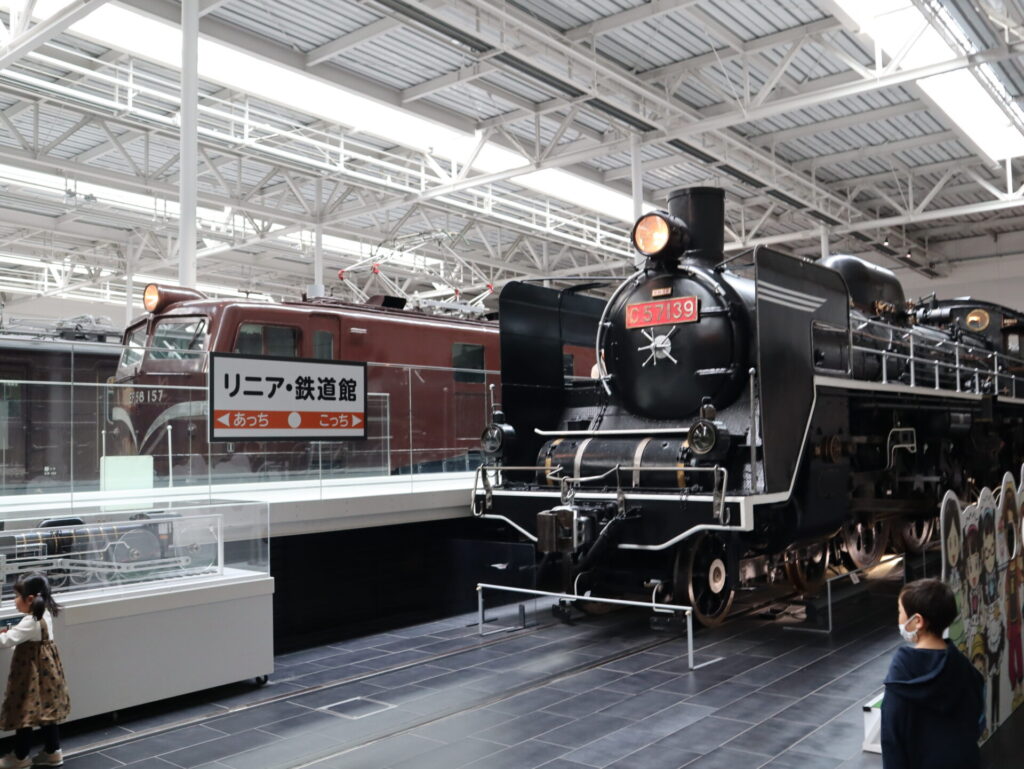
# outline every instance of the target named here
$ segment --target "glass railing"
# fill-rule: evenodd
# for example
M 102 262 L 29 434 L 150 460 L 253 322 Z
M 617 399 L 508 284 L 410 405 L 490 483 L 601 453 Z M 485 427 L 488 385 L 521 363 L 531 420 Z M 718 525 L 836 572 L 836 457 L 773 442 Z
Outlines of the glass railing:
M 325 490 L 366 480 L 412 483 L 446 473 L 471 473 L 480 464 L 479 437 L 489 418 L 492 387 L 496 396 L 500 393 L 498 373 L 491 371 L 368 363 L 366 371 L 365 438 L 329 441 L 299 439 L 211 441 L 206 353 L 150 351 L 136 368 L 118 370 L 120 346 L 47 342 L 44 349 L 4 352 L 0 378 L 0 495 L 13 502 L 19 497 L 70 496 L 82 505 L 100 496 L 135 496 L 147 490 L 215 495 L 242 484 L 273 484 Z
M 192 577 L 269 573 L 269 516 L 267 503 L 250 502 L 204 503 L 147 498 L 134 504 L 91 506 L 79 505 L 71 516 L 65 508 L 34 507 L 23 516 L 4 515 L 0 540 L 0 591 L 4 600 L 10 595 L 6 592 L 20 573 L 43 573 L 53 588 L 63 594 L 81 590 L 102 591 L 134 585 Z

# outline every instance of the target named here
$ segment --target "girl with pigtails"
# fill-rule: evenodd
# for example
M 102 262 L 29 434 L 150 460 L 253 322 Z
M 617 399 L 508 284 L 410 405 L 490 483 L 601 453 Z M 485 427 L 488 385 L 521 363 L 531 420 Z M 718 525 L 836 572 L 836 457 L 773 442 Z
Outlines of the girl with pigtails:
M 25 615 L 19 623 L 0 634 L 0 646 L 14 648 L 6 691 L 0 713 L 0 729 L 14 732 L 14 750 L 0 759 L 0 769 L 26 769 L 33 766 L 55 767 L 63 765 L 63 756 L 60 748 L 58 723 L 66 719 L 70 710 L 70 701 L 60 657 L 53 639 L 53 617 L 59 615 L 60 607 L 53 598 L 46 577 L 40 574 L 33 574 L 22 578 L 14 585 L 15 607 Z M 43 743 L 43 750 L 30 759 L 34 726 L 39 728 Z

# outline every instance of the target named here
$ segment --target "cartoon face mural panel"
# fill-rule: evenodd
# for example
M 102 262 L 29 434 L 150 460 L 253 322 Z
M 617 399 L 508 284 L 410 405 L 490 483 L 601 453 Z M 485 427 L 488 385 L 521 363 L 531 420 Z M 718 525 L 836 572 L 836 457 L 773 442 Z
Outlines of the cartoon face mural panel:
M 1007 473 L 995 494 L 987 488 L 982 490 L 976 503 L 963 507 L 952 492 L 947 492 L 940 507 L 943 578 L 953 590 L 960 613 L 949 629 L 949 637 L 985 677 L 986 726 L 983 738 L 987 738 L 1024 700 L 1024 573 L 1024 543 L 1021 522 L 1024 518 L 1024 481 L 1020 488 Z

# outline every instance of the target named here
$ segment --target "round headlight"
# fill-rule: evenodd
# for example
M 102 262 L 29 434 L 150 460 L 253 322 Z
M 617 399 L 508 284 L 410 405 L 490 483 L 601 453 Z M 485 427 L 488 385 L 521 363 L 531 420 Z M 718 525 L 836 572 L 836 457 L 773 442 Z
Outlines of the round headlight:
M 155 312 L 160 300 L 160 293 L 159 286 L 155 284 L 150 284 L 145 287 L 143 298 L 143 304 L 146 311 L 151 312 Z
M 633 228 L 631 239 L 634 246 L 640 253 L 653 259 L 677 258 L 685 249 L 688 241 L 688 229 L 685 222 L 664 211 L 656 211 L 647 214 L 638 219 Z
M 658 214 L 649 214 L 638 220 L 633 231 L 633 241 L 635 246 L 641 253 L 650 256 L 662 251 L 668 243 L 670 238 L 670 228 L 668 222 Z
M 690 449 L 697 455 L 703 456 L 711 452 L 716 446 L 718 439 L 718 430 L 714 423 L 706 419 L 698 419 L 691 427 L 688 434 L 688 444 Z

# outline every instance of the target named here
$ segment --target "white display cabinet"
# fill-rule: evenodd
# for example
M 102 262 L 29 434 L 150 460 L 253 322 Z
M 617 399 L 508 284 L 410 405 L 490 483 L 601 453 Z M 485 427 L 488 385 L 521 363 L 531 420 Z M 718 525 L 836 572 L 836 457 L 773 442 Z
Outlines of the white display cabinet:
M 121 504 L 113 508 L 33 511 L 29 517 L 4 517 L 0 538 L 0 623 L 10 625 L 21 619 L 13 604 L 13 584 L 21 574 L 45 573 L 63 610 L 55 620 L 54 632 L 64 664 L 72 701 L 71 719 L 79 719 L 242 680 L 263 678 L 273 671 L 272 577 L 269 572 L 269 515 L 267 503 L 236 502 L 197 504 L 147 502 L 144 507 Z M 0 674 L 6 678 L 12 651 L 0 649 Z

